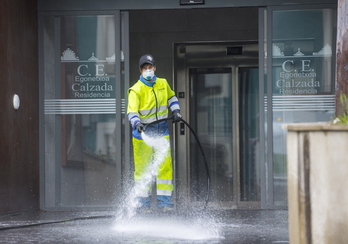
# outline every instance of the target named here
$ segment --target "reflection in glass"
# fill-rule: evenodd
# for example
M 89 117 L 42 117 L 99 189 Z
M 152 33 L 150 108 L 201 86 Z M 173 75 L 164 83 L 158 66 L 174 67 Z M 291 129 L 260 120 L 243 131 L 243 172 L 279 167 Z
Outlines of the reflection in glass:
M 239 68 L 239 117 L 240 165 L 240 201 L 253 201 L 257 202 L 261 200 L 260 189 L 260 185 L 261 181 L 260 177 L 259 154 L 260 141 L 259 136 L 259 83 L 258 76 L 259 68 Z
M 45 61 L 44 69 L 45 77 L 45 132 L 46 136 L 45 153 L 45 207 L 70 207 L 107 206 L 112 205 L 115 199 L 116 185 L 116 136 L 122 135 L 116 135 L 115 86 L 115 26 L 114 16 L 67 16 L 59 18 L 59 24 L 53 24 L 54 17 L 46 17 L 44 31 L 45 35 L 44 42 L 46 47 L 44 51 Z M 54 33 L 59 33 L 60 58 L 58 63 L 51 62 L 56 52 L 50 49 L 56 47 Z M 58 74 L 53 71 L 60 70 Z
M 232 73 L 230 68 L 226 69 L 190 69 L 190 80 L 191 92 L 190 109 L 194 115 L 190 120 L 191 124 L 201 141 L 209 166 L 211 177 L 211 183 L 212 199 L 220 201 L 233 201 L 233 186 L 232 139 L 232 79 Z M 204 199 L 206 193 L 206 176 L 201 154 L 197 147 L 196 140 L 192 136 L 190 149 L 191 151 L 190 157 L 191 189 L 194 197 L 198 200 Z
M 273 123 L 273 195 L 274 205 L 283 206 L 287 206 L 286 157 L 286 132 L 282 129 L 282 125 L 286 123 L 312 122 L 321 121 L 328 121 L 334 113 L 334 59 L 333 50 L 335 50 L 335 43 L 333 30 L 335 21 L 334 10 L 328 9 L 321 10 L 285 11 L 273 11 L 273 17 L 272 42 L 273 48 L 272 59 L 273 95 L 272 99 Z

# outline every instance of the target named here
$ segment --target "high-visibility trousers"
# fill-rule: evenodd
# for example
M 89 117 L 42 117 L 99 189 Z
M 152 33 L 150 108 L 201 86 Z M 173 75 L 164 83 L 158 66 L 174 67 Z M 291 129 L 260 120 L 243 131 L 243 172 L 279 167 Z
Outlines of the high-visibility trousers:
M 152 163 L 154 154 L 154 149 L 146 144 L 144 141 L 133 137 L 132 142 L 133 142 L 134 164 L 134 179 L 137 183 L 137 181 L 141 180 L 149 166 Z M 172 164 L 171 151 L 169 147 L 167 154 L 162 162 L 159 166 L 156 178 L 157 196 L 171 196 L 173 191 L 173 179 Z M 151 195 L 151 184 L 147 187 L 146 191 L 141 193 L 138 197 L 147 197 Z M 169 140 L 169 134 L 163 137 Z

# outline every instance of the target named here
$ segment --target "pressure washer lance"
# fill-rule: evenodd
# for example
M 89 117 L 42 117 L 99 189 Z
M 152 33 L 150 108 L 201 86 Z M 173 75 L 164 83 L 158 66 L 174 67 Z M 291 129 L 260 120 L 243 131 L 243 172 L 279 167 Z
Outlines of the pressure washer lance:
M 194 136 L 200 150 L 201 154 L 202 155 L 205 168 L 207 177 L 207 192 L 205 200 L 204 209 L 205 210 L 209 201 L 210 201 L 210 175 L 209 168 L 204 151 L 199 139 L 198 138 L 198 137 L 194 130 L 184 119 L 180 118 L 180 121 L 184 123 L 189 129 L 190 131 L 193 135 Z M 164 121 L 171 120 L 175 119 L 173 117 L 169 117 L 167 118 L 166 118 L 154 121 L 148 124 L 144 125 L 144 130 L 142 131 L 145 131 L 147 126 Z

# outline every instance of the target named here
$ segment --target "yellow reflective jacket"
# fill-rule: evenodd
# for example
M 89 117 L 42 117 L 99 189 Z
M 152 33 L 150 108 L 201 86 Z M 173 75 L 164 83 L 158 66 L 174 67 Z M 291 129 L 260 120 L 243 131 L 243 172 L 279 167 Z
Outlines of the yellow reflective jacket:
M 156 80 L 152 87 L 145 84 L 140 80 L 135 84 L 128 90 L 128 105 L 127 112 L 128 118 L 134 130 L 135 130 L 135 125 L 139 122 L 146 124 L 168 117 L 168 107 L 172 111 L 176 110 L 180 110 L 177 97 L 175 95 L 174 91 L 170 87 L 166 79 L 156 77 Z

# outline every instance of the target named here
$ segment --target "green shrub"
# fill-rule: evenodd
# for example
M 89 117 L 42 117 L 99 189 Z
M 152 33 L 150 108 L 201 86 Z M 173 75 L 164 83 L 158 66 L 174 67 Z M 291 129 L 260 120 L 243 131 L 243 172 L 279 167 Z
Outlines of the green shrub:
M 340 98 L 341 107 L 343 112 L 342 113 L 342 114 L 337 116 L 332 122 L 332 124 L 343 125 L 348 125 L 348 102 L 347 95 L 342 93 L 341 93 L 339 98 Z

